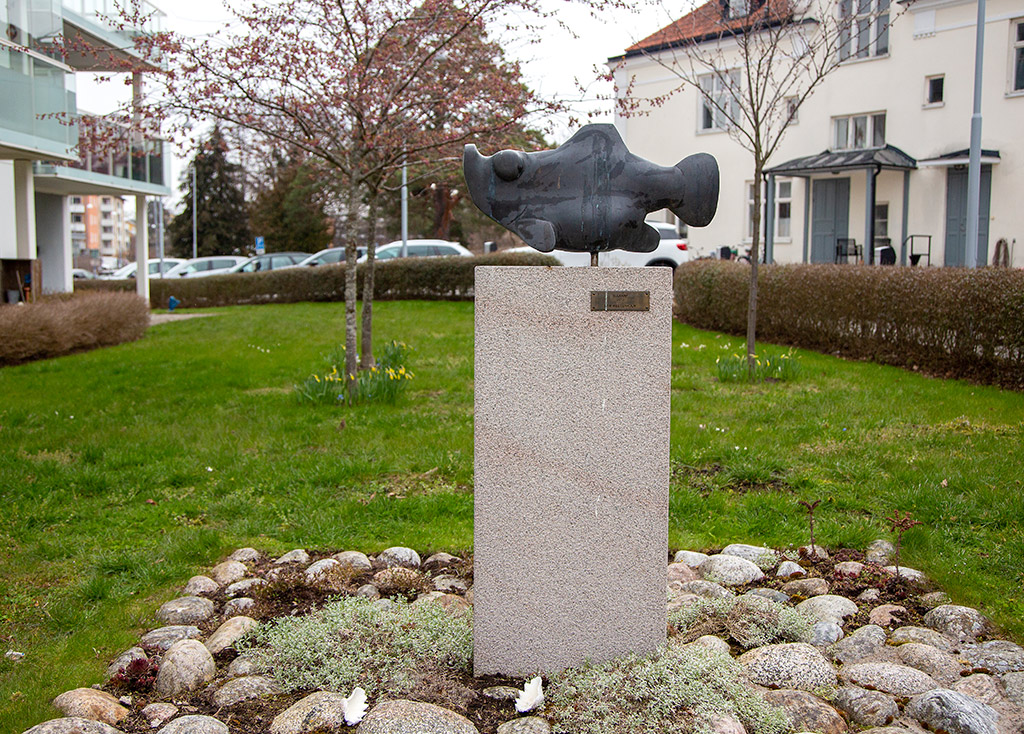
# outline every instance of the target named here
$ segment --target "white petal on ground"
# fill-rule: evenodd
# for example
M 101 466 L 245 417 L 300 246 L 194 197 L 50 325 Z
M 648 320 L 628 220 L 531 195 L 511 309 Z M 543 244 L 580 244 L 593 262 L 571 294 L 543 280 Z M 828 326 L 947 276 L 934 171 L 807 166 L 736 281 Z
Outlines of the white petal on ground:
M 360 687 L 356 687 L 348 697 L 344 701 L 344 717 L 347 725 L 352 726 L 361 722 L 367 710 L 367 697 L 365 691 Z
M 542 678 L 538 675 L 527 683 L 516 699 L 515 704 L 516 710 L 520 713 L 525 713 L 534 710 L 543 704 L 544 698 L 542 687 Z

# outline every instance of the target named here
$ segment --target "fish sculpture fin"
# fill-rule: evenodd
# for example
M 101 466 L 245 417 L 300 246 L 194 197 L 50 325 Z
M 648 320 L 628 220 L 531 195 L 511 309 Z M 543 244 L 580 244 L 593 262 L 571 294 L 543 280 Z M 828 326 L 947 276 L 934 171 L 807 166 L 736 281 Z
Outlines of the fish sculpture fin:
M 514 228 L 527 244 L 541 252 L 550 252 L 554 250 L 556 243 L 556 237 L 553 225 L 545 220 L 528 218 L 517 221 Z
M 681 195 L 669 209 L 687 225 L 702 227 L 710 223 L 716 213 L 719 196 L 719 170 L 717 162 L 713 156 L 705 153 L 700 153 L 689 156 L 674 166 L 682 175 Z

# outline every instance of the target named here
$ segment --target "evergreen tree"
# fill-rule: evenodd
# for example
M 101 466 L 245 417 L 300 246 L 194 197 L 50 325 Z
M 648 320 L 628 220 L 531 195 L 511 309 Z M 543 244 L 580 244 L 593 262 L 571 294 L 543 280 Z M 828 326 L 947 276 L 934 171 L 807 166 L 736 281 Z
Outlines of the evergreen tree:
M 324 209 L 325 203 L 325 193 L 313 162 L 298 155 L 279 161 L 268 173 L 268 177 L 272 178 L 271 185 L 257 194 L 251 208 L 251 226 L 253 234 L 264 237 L 267 252 L 299 251 L 304 252 L 315 252 L 330 246 L 333 230 Z
M 196 231 L 197 257 L 224 254 L 243 254 L 252 249 L 247 210 L 241 185 L 241 167 L 227 159 L 228 147 L 219 127 L 215 127 L 210 136 L 193 158 L 192 164 L 195 168 L 196 208 Z M 192 257 L 192 211 L 193 201 L 191 167 L 186 173 L 179 189 L 182 193 L 183 210 L 171 221 L 168 231 L 172 253 L 181 257 Z

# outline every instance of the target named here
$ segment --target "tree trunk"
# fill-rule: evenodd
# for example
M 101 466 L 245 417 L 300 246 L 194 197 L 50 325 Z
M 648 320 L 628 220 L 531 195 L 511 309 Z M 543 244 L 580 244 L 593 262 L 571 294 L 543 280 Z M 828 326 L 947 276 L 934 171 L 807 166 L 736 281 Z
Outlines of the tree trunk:
M 354 400 L 355 394 L 358 364 L 357 359 L 357 253 L 355 236 L 357 213 L 356 209 L 357 201 L 355 185 L 349 184 L 346 206 L 344 231 L 340 234 L 344 241 L 346 258 L 345 285 L 345 330 L 346 362 L 345 366 L 347 395 L 350 403 Z
M 362 350 L 359 368 L 366 370 L 374 366 L 373 345 L 372 311 L 374 294 L 374 284 L 375 266 L 377 198 L 375 194 L 369 199 L 368 211 L 367 257 L 363 283 L 362 338 Z
M 752 244 L 750 256 L 750 280 L 748 294 L 747 330 L 746 338 L 748 374 L 750 379 L 754 378 L 756 366 L 756 354 L 755 350 L 758 284 L 758 273 L 760 254 L 760 230 L 762 215 L 761 209 L 762 199 L 762 183 L 763 163 L 755 156 L 753 216 L 752 221 Z

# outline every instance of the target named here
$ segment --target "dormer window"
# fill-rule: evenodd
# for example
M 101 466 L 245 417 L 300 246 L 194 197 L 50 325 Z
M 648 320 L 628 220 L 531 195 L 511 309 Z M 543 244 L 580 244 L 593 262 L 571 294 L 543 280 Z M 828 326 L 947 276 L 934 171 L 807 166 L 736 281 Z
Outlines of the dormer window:
M 726 5 L 727 17 L 730 19 L 734 19 L 741 18 L 749 14 L 751 9 L 751 0 L 726 0 Z

